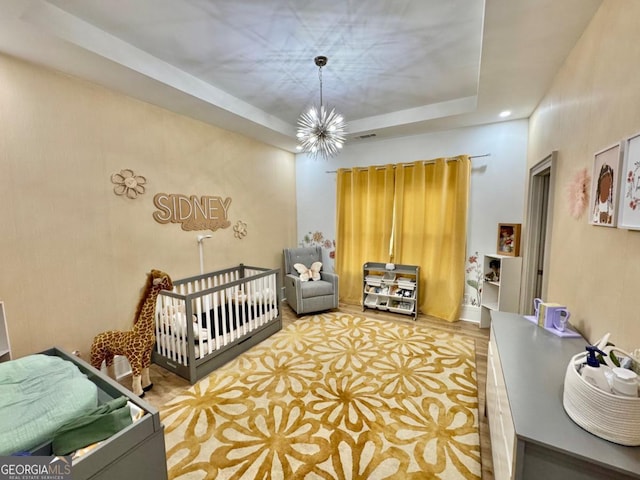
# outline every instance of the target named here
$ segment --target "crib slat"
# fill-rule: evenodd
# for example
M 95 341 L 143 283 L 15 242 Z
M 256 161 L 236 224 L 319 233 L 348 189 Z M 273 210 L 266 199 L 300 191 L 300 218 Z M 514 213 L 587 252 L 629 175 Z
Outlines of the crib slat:
M 206 300 L 205 307 L 206 305 L 206 316 L 208 328 L 207 331 L 207 350 L 209 354 L 214 350 L 215 346 L 212 340 L 213 318 L 211 318 L 212 298 L 212 294 L 207 294 L 205 298 Z M 208 289 L 212 287 L 211 280 L 210 276 L 206 278 L 207 279 L 202 289 Z
M 279 311 L 279 306 L 277 303 L 277 297 L 276 293 L 277 289 L 276 282 L 276 274 L 269 275 L 268 286 L 270 293 L 270 303 L 271 307 L 269 320 L 273 320 L 273 319 L 277 318 Z
M 196 350 L 196 358 L 200 358 L 202 355 L 202 343 L 200 334 L 202 330 L 202 319 L 203 311 L 201 297 L 197 297 L 192 300 L 192 304 L 195 309 L 195 322 L 191 321 L 194 331 L 194 341 L 197 347 Z M 196 326 L 198 327 L 198 331 L 196 336 Z
M 164 321 L 164 312 L 166 308 L 166 300 L 169 298 L 164 296 L 159 296 L 158 299 L 159 301 L 157 307 L 155 323 L 156 339 L 156 346 L 155 344 L 156 351 L 162 355 L 165 355 L 164 343 L 166 339 L 164 334 L 164 330 L 166 325 Z
M 213 317 L 212 321 L 215 340 L 216 350 L 221 349 L 221 341 L 220 332 L 218 327 L 219 323 L 218 313 L 219 299 L 219 292 L 217 291 L 213 293 Z M 213 283 L 214 287 L 218 287 L 218 279 L 214 275 L 213 279 Z

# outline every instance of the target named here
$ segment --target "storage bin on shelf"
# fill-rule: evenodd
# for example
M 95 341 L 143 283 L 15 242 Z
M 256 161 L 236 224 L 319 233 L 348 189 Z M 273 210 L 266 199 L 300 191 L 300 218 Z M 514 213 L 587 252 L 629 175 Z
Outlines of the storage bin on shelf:
M 407 313 L 413 311 L 414 303 L 412 302 L 403 301 L 402 299 L 390 299 L 388 306 L 389 311 L 400 313 Z
M 381 310 L 387 310 L 388 308 L 388 299 L 385 297 L 378 297 L 376 303 L 375 307 Z
M 606 392 L 588 383 L 578 372 L 577 366 L 584 362 L 587 355 L 583 352 L 576 355 L 570 361 L 565 374 L 563 398 L 563 405 L 567 414 L 574 422 L 587 431 L 603 439 L 626 446 L 640 446 L 640 397 L 626 397 Z
M 415 297 L 415 291 L 416 290 L 397 287 L 397 288 L 390 294 L 399 299 L 414 299 Z
M 415 280 L 410 278 L 404 277 L 399 277 L 397 280 L 397 284 L 399 288 L 403 289 L 414 290 L 416 285 Z
M 368 294 L 365 298 L 364 304 L 368 307 L 374 307 L 377 305 L 377 301 L 378 297 L 376 295 Z
M 365 293 L 370 294 L 376 294 L 380 293 L 381 289 L 381 287 L 380 286 L 366 285 L 365 288 Z
M 376 275 L 370 274 L 365 277 L 365 280 L 368 285 L 374 286 L 378 286 L 378 287 L 382 285 L 383 276 L 381 275 Z
M 383 277 L 382 279 L 382 283 L 385 284 L 389 285 L 394 284 L 396 278 L 396 274 L 393 272 L 385 272 Z

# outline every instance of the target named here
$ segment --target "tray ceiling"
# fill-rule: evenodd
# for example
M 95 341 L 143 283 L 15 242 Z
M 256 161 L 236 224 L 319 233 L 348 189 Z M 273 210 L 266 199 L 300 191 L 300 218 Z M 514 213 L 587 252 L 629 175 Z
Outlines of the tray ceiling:
M 360 1 L 214 0 L 4 0 L 0 7 L 0 51 L 105 85 L 131 96 L 258 139 L 294 151 L 296 119 L 302 110 L 319 100 L 318 70 L 312 60 L 317 54 L 330 57 L 322 72 L 324 103 L 335 107 L 346 117 L 351 141 L 374 133 L 380 138 L 494 122 L 500 110 L 511 110 L 514 118 L 528 118 L 548 87 L 554 75 L 592 17 L 602 0 L 374 0 Z

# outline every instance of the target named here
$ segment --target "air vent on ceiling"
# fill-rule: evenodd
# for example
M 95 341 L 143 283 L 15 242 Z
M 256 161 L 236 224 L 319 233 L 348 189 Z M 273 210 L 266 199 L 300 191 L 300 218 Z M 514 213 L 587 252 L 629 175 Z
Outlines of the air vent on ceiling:
M 358 136 L 357 138 L 360 139 L 366 139 L 374 137 L 376 137 L 376 133 L 369 133 L 371 134 L 366 134 Z

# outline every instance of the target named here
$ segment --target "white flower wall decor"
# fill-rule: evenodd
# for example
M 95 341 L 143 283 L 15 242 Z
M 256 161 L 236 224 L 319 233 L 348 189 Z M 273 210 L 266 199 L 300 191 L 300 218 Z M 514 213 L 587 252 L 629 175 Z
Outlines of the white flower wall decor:
M 234 226 L 233 228 L 234 232 L 234 236 L 239 239 L 243 239 L 247 234 L 247 225 L 246 223 L 239 220 Z
M 111 174 L 111 182 L 115 184 L 114 191 L 115 195 L 124 196 L 131 199 L 136 199 L 140 195 L 145 193 L 146 178 L 142 176 L 136 175 L 134 173 L 131 169 L 124 169 L 117 173 Z

